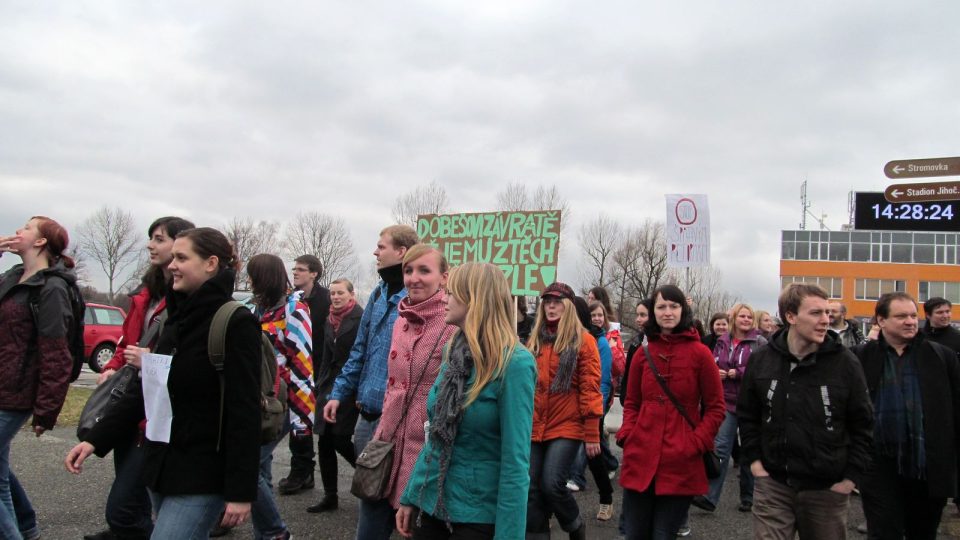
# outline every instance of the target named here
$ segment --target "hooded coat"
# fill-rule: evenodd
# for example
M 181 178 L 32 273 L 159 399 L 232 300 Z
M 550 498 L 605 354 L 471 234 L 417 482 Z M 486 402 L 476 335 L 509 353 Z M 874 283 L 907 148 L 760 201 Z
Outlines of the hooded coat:
M 438 376 L 444 346 L 456 330 L 454 326 L 445 323 L 445 295 L 441 290 L 432 296 L 416 304 L 411 304 L 407 296 L 398 305 L 398 318 L 395 323 L 387 362 L 388 374 L 382 414 L 374 436 L 375 440 L 395 442 L 391 477 L 387 491 L 390 504 L 396 509 L 425 441 L 424 423 L 427 419 L 426 403 L 430 390 Z
M 828 333 L 818 349 L 799 360 L 789 350 L 787 342 L 789 326 L 773 334 L 769 343 L 752 355 L 742 382 L 737 411 L 741 437 L 741 462 L 748 464 L 759 460 L 773 479 L 790 485 L 798 490 L 828 488 L 833 484 L 848 478 L 858 485 L 864 472 L 869 465 L 873 434 L 873 409 L 860 363 L 854 354 L 840 344 L 837 337 Z
M 68 329 L 72 327 L 73 312 L 67 287 L 76 283 L 76 274 L 59 260 L 54 266 L 39 271 L 22 283 L 23 265 L 14 266 L 0 277 L 0 382 L 0 410 L 31 411 L 33 416 L 32 424 L 48 430 L 54 427 L 66 396 L 73 367 L 73 357 L 68 346 Z M 36 322 L 30 306 L 31 291 L 39 290 Z
M 620 482 L 623 487 L 638 492 L 644 492 L 655 479 L 656 495 L 703 495 L 709 488 L 701 455 L 714 447 L 714 440 L 724 417 L 723 392 L 718 371 L 711 352 L 702 343 L 695 329 L 691 328 L 686 331 L 672 334 L 659 334 L 649 338 L 648 349 L 659 372 L 667 382 L 668 387 L 696 425 L 695 430 L 690 426 L 664 392 L 650 368 L 643 347 L 639 348 L 631 362 L 621 428 L 617 435 L 617 441 L 623 448 L 622 472 Z
M 536 357 L 538 375 L 534 400 L 534 413 L 532 431 L 532 442 L 544 442 L 560 438 L 582 440 L 587 443 L 599 443 L 599 423 L 603 413 L 602 395 L 600 390 L 601 364 L 597 342 L 589 332 L 584 330 L 581 335 L 581 342 L 569 390 L 562 393 L 551 393 L 550 388 L 560 365 L 560 358 L 551 343 L 543 342 Z

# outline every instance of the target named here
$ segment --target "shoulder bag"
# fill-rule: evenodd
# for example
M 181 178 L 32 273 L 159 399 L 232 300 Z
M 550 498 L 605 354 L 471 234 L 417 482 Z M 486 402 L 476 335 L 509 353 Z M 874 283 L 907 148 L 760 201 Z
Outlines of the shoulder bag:
M 134 385 L 140 385 L 139 370 L 133 366 L 129 364 L 122 367 L 108 379 L 96 387 L 85 404 L 81 412 L 76 433 L 79 440 L 83 441 L 90 430 L 102 419 L 109 414 L 111 409 L 127 394 Z
M 361 453 L 356 457 L 355 468 L 351 486 L 351 493 L 361 499 L 373 502 L 381 500 L 386 497 L 392 470 L 395 444 L 392 440 L 398 430 L 404 423 L 406 415 L 415 396 L 430 365 L 430 361 L 443 337 L 443 331 L 441 331 L 412 392 L 408 395 L 399 421 L 388 440 L 384 441 L 373 439 L 366 445 Z
M 661 388 L 680 414 L 690 426 L 695 431 L 696 425 L 688 415 L 684 407 L 682 406 L 668 387 L 666 382 L 659 372 L 650 354 L 648 346 L 645 344 L 643 348 L 647 362 Z M 720 459 L 713 450 L 709 450 L 702 455 L 706 475 L 708 479 L 714 479 L 720 477 Z

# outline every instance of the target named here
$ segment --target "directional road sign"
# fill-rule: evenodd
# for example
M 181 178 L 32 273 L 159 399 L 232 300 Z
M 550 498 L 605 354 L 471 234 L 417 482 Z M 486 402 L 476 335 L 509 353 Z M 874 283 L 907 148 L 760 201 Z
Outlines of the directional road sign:
M 929 183 L 899 184 L 890 185 L 884 192 L 885 199 L 890 202 L 919 202 L 960 200 L 960 182 L 933 182 Z
M 955 176 L 960 175 L 960 157 L 950 157 L 948 158 L 937 158 L 906 160 L 891 161 L 886 164 L 884 168 L 884 172 L 887 177 L 893 179 L 950 176 Z

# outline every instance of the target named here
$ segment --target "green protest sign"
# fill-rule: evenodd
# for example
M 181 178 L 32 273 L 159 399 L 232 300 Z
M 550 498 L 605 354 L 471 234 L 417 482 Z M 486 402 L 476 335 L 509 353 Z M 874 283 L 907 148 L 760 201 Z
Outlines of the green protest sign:
M 504 272 L 514 295 L 535 296 L 556 280 L 561 212 L 557 210 L 535 211 L 448 214 L 444 215 L 429 214 L 418 216 L 417 232 L 422 242 L 436 245 L 445 255 L 451 267 L 467 262 L 488 262 L 499 266 Z

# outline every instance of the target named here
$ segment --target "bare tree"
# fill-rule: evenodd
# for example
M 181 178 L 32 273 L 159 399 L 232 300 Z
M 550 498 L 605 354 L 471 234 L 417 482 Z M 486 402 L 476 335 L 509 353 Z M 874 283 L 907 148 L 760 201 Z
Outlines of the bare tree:
M 328 285 L 330 281 L 351 272 L 355 262 L 354 250 L 347 227 L 342 219 L 317 212 L 303 212 L 296 215 L 286 226 L 284 230 L 283 248 L 290 259 L 305 254 L 311 254 L 319 258 L 323 266 L 322 271 L 318 278 L 322 285 Z
M 234 217 L 224 228 L 225 234 L 233 245 L 237 255 L 241 270 L 236 275 L 234 289 L 246 289 L 246 269 L 247 264 L 254 255 L 265 253 L 276 254 L 279 250 L 279 243 L 278 234 L 280 227 L 278 223 L 270 221 L 262 221 L 256 222 L 250 218 L 238 218 Z
M 740 300 L 739 296 L 733 294 L 722 288 L 722 273 L 716 267 L 710 266 L 690 268 L 689 274 L 683 269 L 675 269 L 671 271 L 672 279 L 682 287 L 686 294 L 694 300 L 693 308 L 695 317 L 707 322 L 713 313 L 724 312 Z
M 614 253 L 621 248 L 623 241 L 623 229 L 621 225 L 604 214 L 600 214 L 598 217 L 584 224 L 580 228 L 578 236 L 581 252 L 584 257 L 582 263 L 586 267 L 582 269 L 585 283 L 607 287 L 613 279 L 610 270 Z
M 653 290 L 664 282 L 667 272 L 667 256 L 664 241 L 664 223 L 647 220 L 642 224 L 624 231 L 622 242 L 611 258 L 611 282 L 608 290 L 611 294 L 615 310 L 620 321 L 629 326 L 632 317 L 626 316 L 638 302 L 649 297 Z
M 531 209 L 530 197 L 525 185 L 519 182 L 509 182 L 503 191 L 496 193 L 496 202 L 498 210 L 509 211 L 521 211 Z
M 444 187 L 434 180 L 428 184 L 420 186 L 405 194 L 397 197 L 392 208 L 392 214 L 396 223 L 412 225 L 416 229 L 418 214 L 440 214 L 447 213 L 449 208 L 449 199 Z
M 108 283 L 108 296 L 110 303 L 114 304 L 115 282 L 124 282 L 121 276 L 125 269 L 135 262 L 140 248 L 140 240 L 131 214 L 118 207 L 112 208 L 104 206 L 99 209 L 82 223 L 78 229 L 79 243 L 79 250 L 97 263 L 107 277 Z
M 543 186 L 538 186 L 531 191 L 525 184 L 518 182 L 511 182 L 501 191 L 496 194 L 497 210 L 510 211 L 555 210 L 561 210 L 560 229 L 562 233 L 569 222 L 570 206 L 567 200 L 555 185 L 549 187 Z

